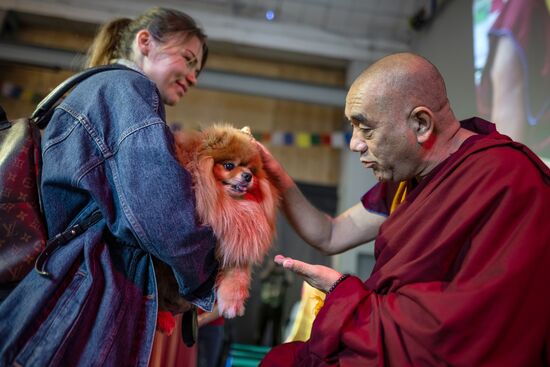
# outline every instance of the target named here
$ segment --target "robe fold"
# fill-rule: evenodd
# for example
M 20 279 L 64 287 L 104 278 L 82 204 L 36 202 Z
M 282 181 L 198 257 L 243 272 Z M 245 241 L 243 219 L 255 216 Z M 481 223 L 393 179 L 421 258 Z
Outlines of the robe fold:
M 480 134 L 467 139 L 457 151 L 439 165 L 412 190 L 381 227 L 375 245 L 376 264 L 370 277 L 364 283 L 356 277 L 350 277 L 340 284 L 327 296 L 325 304 L 314 322 L 310 341 L 279 345 L 266 355 L 260 366 L 550 366 L 550 213 L 550 170 L 527 148 L 496 132 L 493 124 L 476 118 L 462 122 L 463 126 Z M 377 201 L 373 195 L 362 202 L 367 206 Z M 388 191 L 375 187 L 372 195 Z

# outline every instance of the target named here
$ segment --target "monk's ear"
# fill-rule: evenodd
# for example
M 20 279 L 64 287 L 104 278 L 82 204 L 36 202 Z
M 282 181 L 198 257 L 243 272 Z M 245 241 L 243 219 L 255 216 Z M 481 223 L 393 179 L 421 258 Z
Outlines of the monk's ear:
M 429 141 L 433 133 L 434 123 L 433 114 L 430 109 L 424 106 L 419 106 L 414 108 L 411 112 L 410 119 L 412 126 L 412 128 L 416 135 L 419 144 L 423 144 Z
M 137 46 L 140 53 L 144 56 L 148 56 L 152 46 L 152 37 L 150 33 L 147 29 L 142 29 L 136 34 Z

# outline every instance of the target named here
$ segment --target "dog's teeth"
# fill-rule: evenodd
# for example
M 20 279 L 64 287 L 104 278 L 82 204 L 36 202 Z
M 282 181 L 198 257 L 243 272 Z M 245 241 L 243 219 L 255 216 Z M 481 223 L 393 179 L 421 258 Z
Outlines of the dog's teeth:
M 243 193 L 247 191 L 248 189 L 248 185 L 236 184 L 230 185 L 230 187 L 235 191 L 240 192 L 238 193 Z

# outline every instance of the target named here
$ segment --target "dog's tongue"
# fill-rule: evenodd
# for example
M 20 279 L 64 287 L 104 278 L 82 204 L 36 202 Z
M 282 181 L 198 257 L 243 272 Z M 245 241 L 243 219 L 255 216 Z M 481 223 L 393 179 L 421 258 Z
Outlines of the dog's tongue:
M 248 186 L 244 184 L 239 184 L 241 185 L 235 185 L 233 186 L 235 190 L 239 191 L 240 192 L 246 192 Z

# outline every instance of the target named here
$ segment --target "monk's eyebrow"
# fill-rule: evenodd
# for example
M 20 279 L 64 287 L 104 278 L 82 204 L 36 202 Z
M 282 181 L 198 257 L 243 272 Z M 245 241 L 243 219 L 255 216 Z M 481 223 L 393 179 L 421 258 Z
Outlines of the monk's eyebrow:
M 367 119 L 363 114 L 357 114 L 350 116 L 350 120 L 358 123 L 364 123 L 368 120 Z

